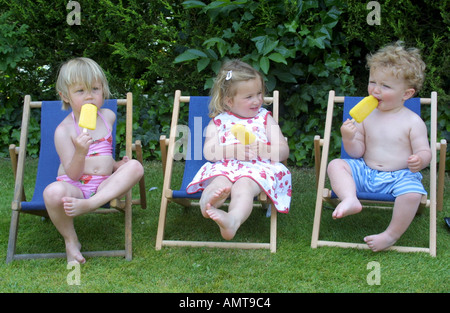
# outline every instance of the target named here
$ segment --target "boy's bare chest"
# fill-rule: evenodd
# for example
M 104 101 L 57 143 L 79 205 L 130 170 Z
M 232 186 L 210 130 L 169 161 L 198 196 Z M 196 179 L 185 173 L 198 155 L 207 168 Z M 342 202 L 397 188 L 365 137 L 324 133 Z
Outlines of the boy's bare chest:
M 401 123 L 393 121 L 387 121 L 381 122 L 376 123 L 371 123 L 365 127 L 365 136 L 366 144 L 377 144 L 394 149 L 398 149 L 399 147 L 410 146 L 410 127 Z

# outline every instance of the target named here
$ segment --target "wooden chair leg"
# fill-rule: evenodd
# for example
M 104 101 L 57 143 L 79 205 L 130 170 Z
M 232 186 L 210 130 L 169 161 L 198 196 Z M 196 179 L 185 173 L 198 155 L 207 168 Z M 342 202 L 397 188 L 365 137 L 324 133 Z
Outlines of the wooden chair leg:
M 129 261 L 133 260 L 132 259 L 132 193 L 131 189 L 130 189 L 127 194 L 126 198 L 125 219 L 125 259 Z
M 165 225 L 166 219 L 168 202 L 167 198 L 163 196 L 161 201 L 160 212 L 159 220 L 158 224 L 156 242 L 155 249 L 157 250 L 161 250 L 162 246 L 162 241 L 163 241 Z
M 15 210 L 12 210 L 11 220 L 10 227 L 9 237 L 7 253 L 6 263 L 9 263 L 14 260 L 14 258 L 16 247 L 17 236 L 18 228 L 19 224 L 20 212 Z

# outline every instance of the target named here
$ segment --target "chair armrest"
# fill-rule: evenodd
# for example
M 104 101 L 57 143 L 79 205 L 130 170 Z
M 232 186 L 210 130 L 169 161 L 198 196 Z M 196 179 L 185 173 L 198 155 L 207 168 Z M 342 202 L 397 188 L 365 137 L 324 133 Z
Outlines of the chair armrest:
M 169 139 L 167 139 L 165 135 L 161 135 L 160 138 L 160 143 L 161 155 L 162 165 L 163 175 L 164 177 L 166 167 L 167 155 L 167 151 L 169 143 Z
M 445 177 L 446 161 L 446 157 L 447 141 L 443 138 L 437 145 L 437 149 L 440 150 L 439 163 L 438 175 L 437 192 L 437 210 L 442 211 L 443 209 L 443 201 Z
M 324 140 L 319 137 L 321 136 L 317 135 L 315 136 L 314 137 L 314 157 L 315 163 L 314 161 L 315 167 L 315 173 L 316 181 L 316 185 L 317 187 L 319 177 L 321 160 L 321 148 L 323 145 Z
M 15 145 L 16 144 L 10 144 L 9 149 L 9 151 L 11 162 L 12 169 L 13 171 L 15 181 L 17 177 L 18 160 L 18 157 L 20 149 L 20 147 Z M 13 200 L 12 205 L 12 209 L 15 210 L 19 210 L 20 208 L 20 201 L 16 200 Z M 26 197 L 24 187 L 22 184 L 21 189 L 21 201 L 26 201 Z
M 9 148 L 9 152 L 11 161 L 12 168 L 14 175 L 14 177 L 16 177 L 17 169 L 17 162 L 18 162 L 17 158 L 19 151 L 19 147 L 15 147 L 17 146 L 13 144 L 10 144 Z
M 139 182 L 140 197 L 138 201 L 132 200 L 132 202 L 140 205 L 142 209 L 146 209 L 146 196 L 145 179 L 145 175 L 143 175 Z M 136 153 L 136 158 L 142 165 L 143 167 L 143 161 L 142 144 L 140 140 L 136 140 L 134 144 L 133 145 L 133 149 Z

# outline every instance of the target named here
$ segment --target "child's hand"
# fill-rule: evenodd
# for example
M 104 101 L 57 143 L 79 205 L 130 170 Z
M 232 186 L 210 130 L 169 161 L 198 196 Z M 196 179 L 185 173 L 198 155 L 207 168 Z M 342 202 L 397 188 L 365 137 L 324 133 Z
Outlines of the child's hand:
M 115 171 L 121 166 L 127 162 L 129 161 L 129 160 L 128 156 L 124 155 L 126 156 L 123 156 L 122 160 L 117 162 L 115 162 L 113 171 Z
M 342 125 L 340 130 L 341 130 L 342 137 L 349 140 L 353 139 L 355 137 L 357 130 L 357 129 L 353 122 L 349 119 L 347 119 Z
M 258 140 L 256 140 L 251 144 L 249 146 L 250 150 L 254 152 L 254 156 L 253 159 L 255 159 L 258 157 L 260 157 L 262 159 L 270 159 L 270 153 L 269 146 L 266 144 Z
M 419 172 L 422 168 L 422 161 L 420 157 L 416 155 L 411 155 L 408 159 L 407 161 L 408 167 L 411 171 L 412 172 Z
M 87 133 L 82 132 L 74 141 L 73 139 L 73 143 L 75 147 L 76 152 L 81 154 L 83 155 L 87 155 L 90 146 L 93 142 L 93 140 L 91 136 Z

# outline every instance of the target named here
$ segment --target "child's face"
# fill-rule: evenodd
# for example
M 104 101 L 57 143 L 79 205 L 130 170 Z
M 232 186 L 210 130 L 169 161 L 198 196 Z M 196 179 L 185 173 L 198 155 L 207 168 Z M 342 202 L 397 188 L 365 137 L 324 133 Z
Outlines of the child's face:
M 88 90 L 84 83 L 76 83 L 68 87 L 68 98 L 64 97 L 64 101 L 69 102 L 72 110 L 76 112 L 80 112 L 81 106 L 87 103 L 93 104 L 99 108 L 103 105 L 104 100 L 103 95 L 103 87 L 101 82 L 96 82 L 91 85 L 92 89 Z
M 237 82 L 235 87 L 236 89 L 236 94 L 231 98 L 227 98 L 226 101 L 227 105 L 230 107 L 230 111 L 236 115 L 246 118 L 250 118 L 256 116 L 263 102 L 262 85 L 260 79 L 250 79 L 252 80 Z
M 378 109 L 382 111 L 395 109 L 403 106 L 404 101 L 408 99 L 414 95 L 415 91 L 413 88 L 409 88 L 403 78 L 397 78 L 391 71 L 381 68 L 371 69 L 369 78 L 368 91 L 369 95 L 372 95 L 379 100 Z

